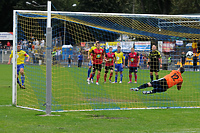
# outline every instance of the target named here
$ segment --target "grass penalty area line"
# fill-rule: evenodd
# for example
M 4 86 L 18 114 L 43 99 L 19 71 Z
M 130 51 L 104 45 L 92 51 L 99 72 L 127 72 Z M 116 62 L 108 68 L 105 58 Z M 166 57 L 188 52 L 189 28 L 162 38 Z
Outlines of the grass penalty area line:
M 0 105 L 0 107 L 9 107 L 13 105 L 11 105 Z

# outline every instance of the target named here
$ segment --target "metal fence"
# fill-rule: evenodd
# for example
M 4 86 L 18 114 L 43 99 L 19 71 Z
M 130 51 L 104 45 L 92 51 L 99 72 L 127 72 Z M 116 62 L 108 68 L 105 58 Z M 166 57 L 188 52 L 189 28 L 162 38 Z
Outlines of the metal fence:
M 11 50 L 0 50 L 0 63 L 8 63 Z

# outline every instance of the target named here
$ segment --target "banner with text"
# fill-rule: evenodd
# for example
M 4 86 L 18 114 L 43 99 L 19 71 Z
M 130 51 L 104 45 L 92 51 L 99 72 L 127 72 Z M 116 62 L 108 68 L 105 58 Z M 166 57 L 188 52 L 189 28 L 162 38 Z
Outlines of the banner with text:
M 133 48 L 134 44 L 133 40 L 132 42 L 121 42 L 122 50 L 122 52 L 131 52 L 131 48 Z
M 0 40 L 13 40 L 13 32 L 0 32 Z
M 172 42 L 167 41 L 163 42 L 163 47 L 162 48 L 163 52 L 170 52 L 174 51 L 175 45 L 175 43 L 173 42 Z
M 135 50 L 138 51 L 150 51 L 151 45 L 151 41 L 136 41 L 135 44 Z

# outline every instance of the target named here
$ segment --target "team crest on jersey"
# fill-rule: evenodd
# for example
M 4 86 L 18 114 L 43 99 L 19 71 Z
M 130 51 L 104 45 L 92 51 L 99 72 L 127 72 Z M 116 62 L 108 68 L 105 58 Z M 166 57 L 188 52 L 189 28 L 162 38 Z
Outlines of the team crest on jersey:
M 135 60 L 132 58 L 131 61 L 132 62 Z
M 109 59 L 110 63 L 112 60 L 113 59 Z
M 99 53 L 96 57 L 96 58 L 100 58 L 101 56 Z

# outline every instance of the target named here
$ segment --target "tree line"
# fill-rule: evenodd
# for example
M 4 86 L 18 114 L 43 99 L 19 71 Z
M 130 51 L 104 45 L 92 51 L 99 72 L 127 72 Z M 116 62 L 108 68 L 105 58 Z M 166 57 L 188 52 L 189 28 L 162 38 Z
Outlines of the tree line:
M 112 13 L 125 13 L 146 14 L 171 14 L 169 15 L 177 14 L 189 14 L 200 13 L 200 0 L 51 0 L 53 5 L 52 10 L 65 11 L 72 11 L 91 12 Z M 0 25 L 0 32 L 7 31 L 12 31 L 13 25 L 13 10 L 46 10 L 46 8 L 37 8 L 33 6 L 25 4 L 27 3 L 25 2 L 31 2 L 31 0 L 0 0 L 0 20 L 1 18 Z M 46 5 L 47 4 L 47 0 L 34 0 L 38 3 L 42 5 Z M 72 4 L 76 4 L 76 6 L 74 5 Z

